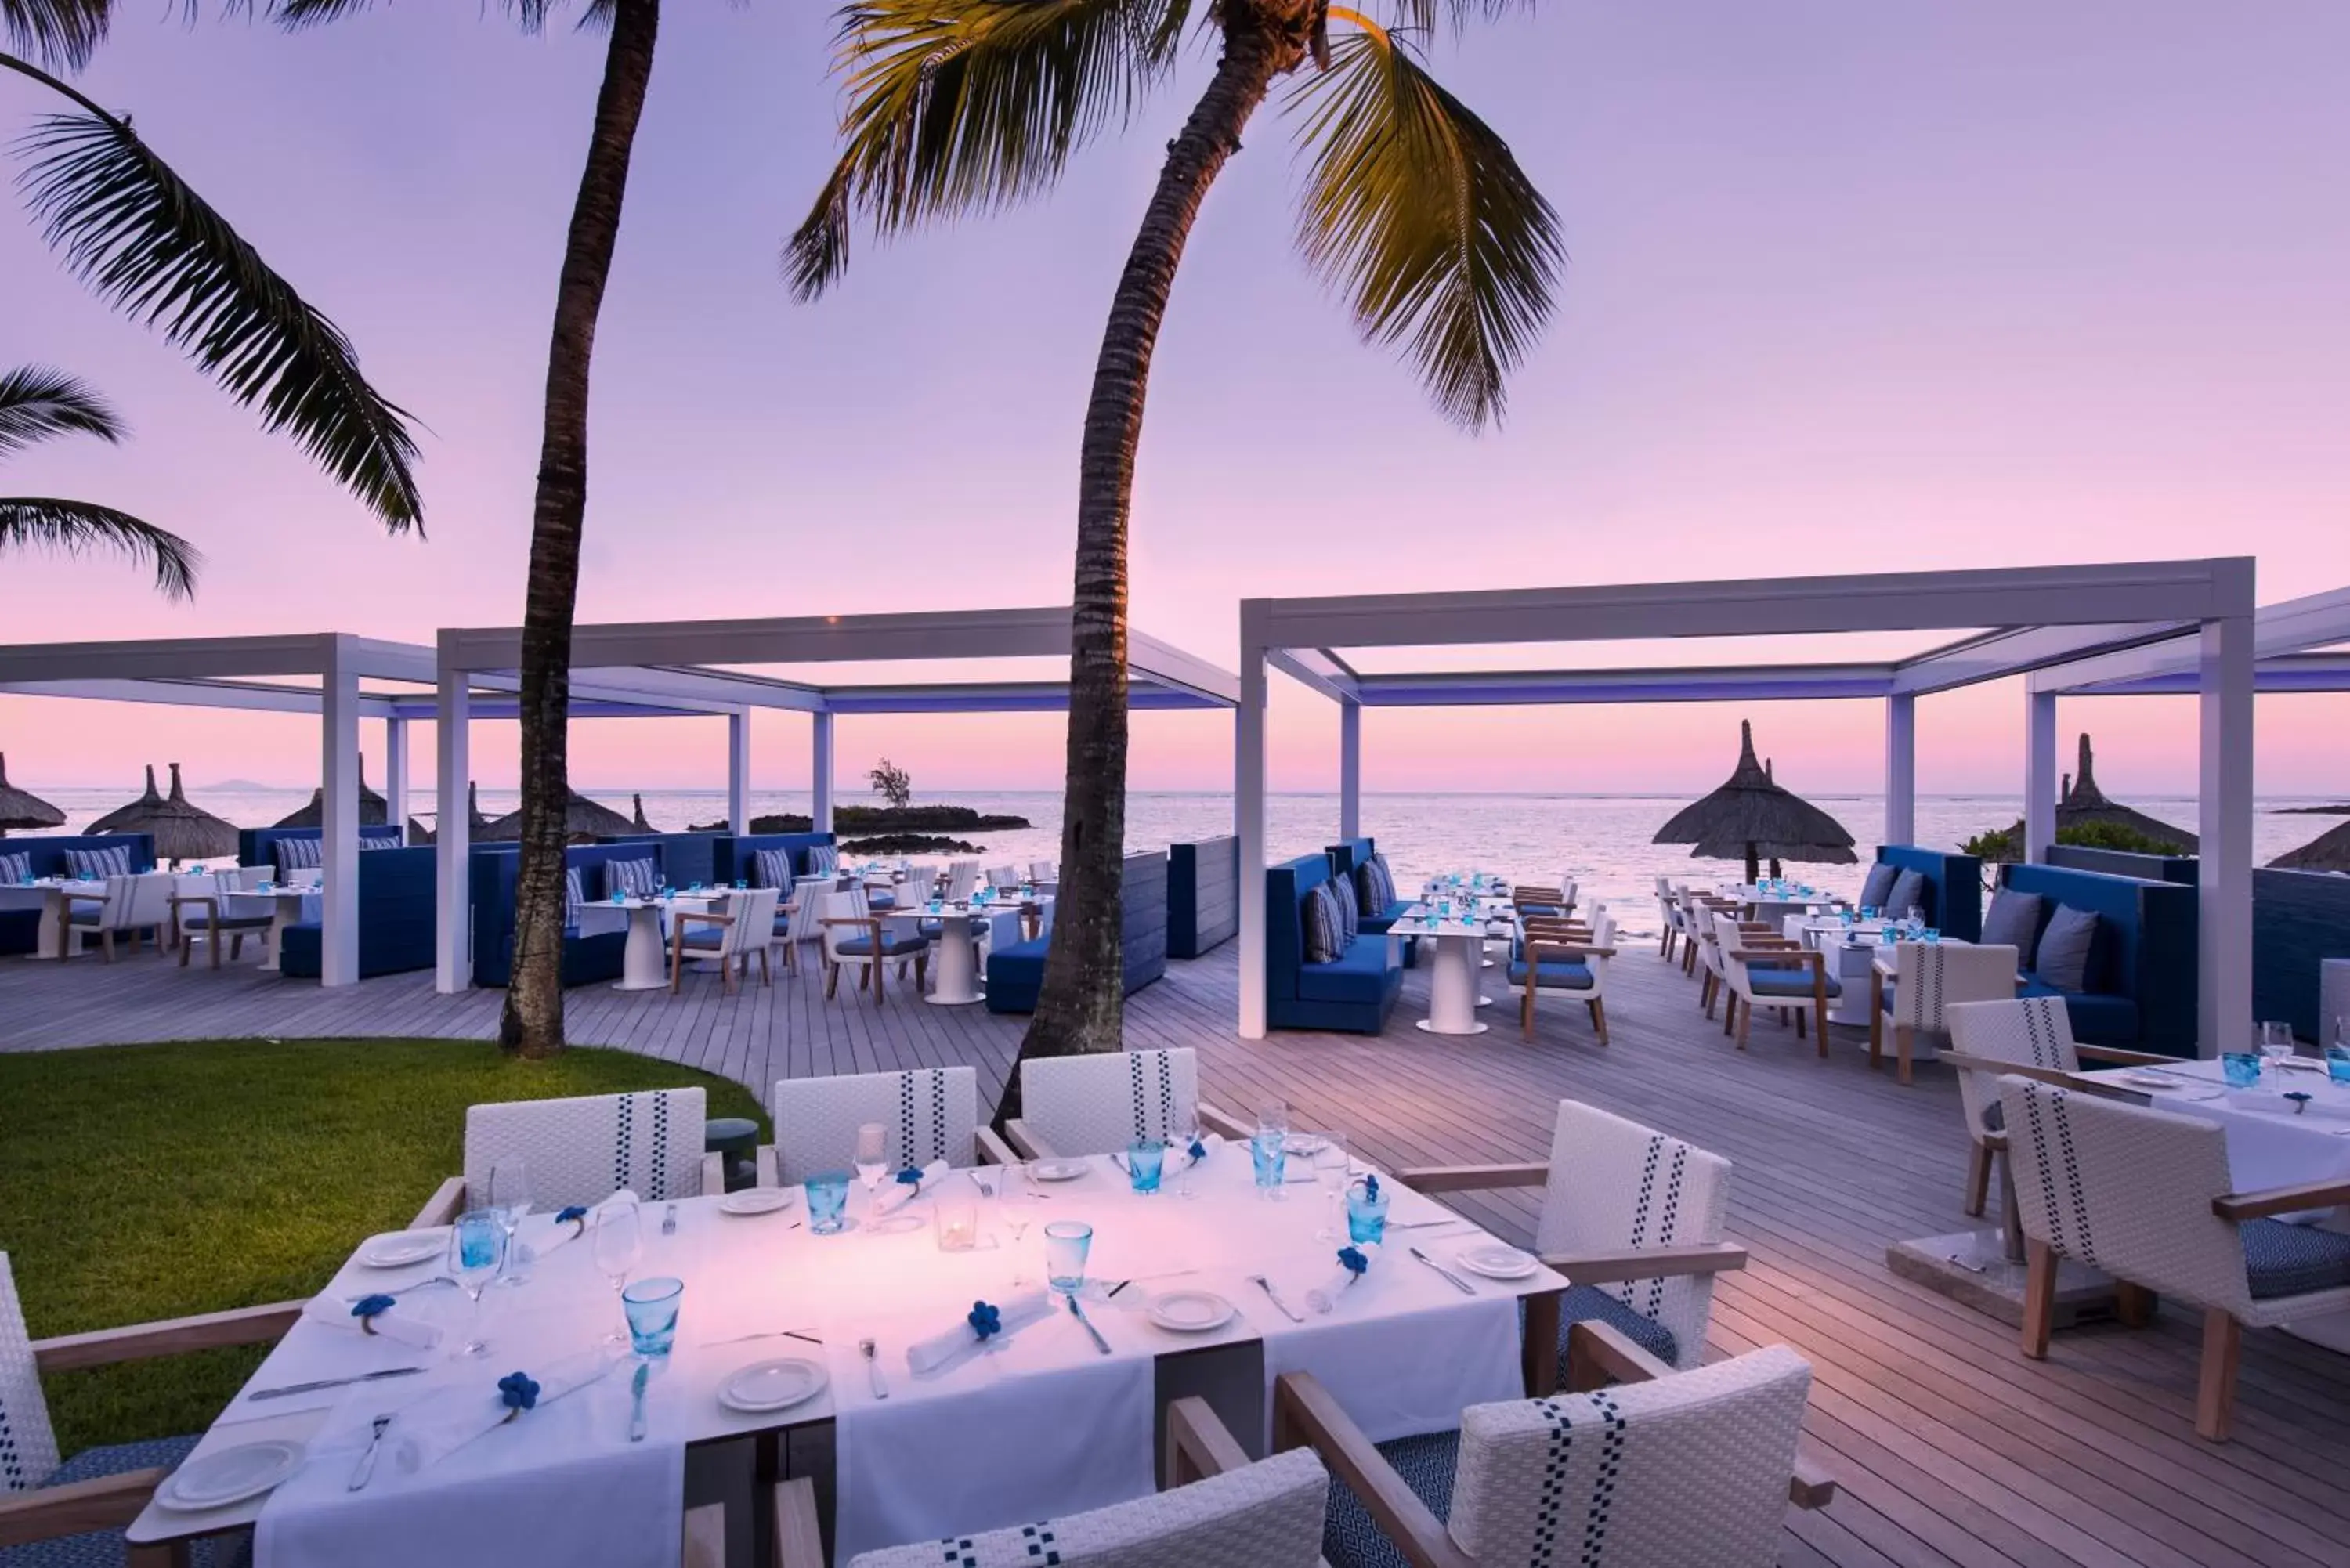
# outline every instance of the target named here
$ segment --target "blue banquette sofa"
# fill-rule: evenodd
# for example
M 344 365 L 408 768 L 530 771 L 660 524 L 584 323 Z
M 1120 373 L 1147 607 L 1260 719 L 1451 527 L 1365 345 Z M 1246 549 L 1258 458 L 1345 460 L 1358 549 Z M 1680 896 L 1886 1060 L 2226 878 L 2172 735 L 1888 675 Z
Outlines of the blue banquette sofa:
M 1128 995 L 1164 976 L 1169 951 L 1169 855 L 1164 850 L 1128 854 L 1123 862 L 1120 919 L 1124 993 Z M 1035 1011 L 1050 937 L 1049 927 L 1035 938 L 993 949 L 987 963 L 986 1006 L 993 1013 L 1027 1013 Z
M 1945 853 L 1914 845 L 1877 846 L 1875 862 L 1894 867 L 1897 873 L 1914 870 L 1922 879 L 1925 888 L 1919 904 L 1926 924 L 1949 936 L 1970 942 L 1980 940 L 1982 910 L 1981 861 L 1976 857 Z M 1897 917 L 1905 911 L 1897 909 L 1891 912 Z
M 715 869 L 715 848 L 721 836 L 705 833 L 683 833 L 676 834 L 630 834 L 604 836 L 597 842 L 606 845 L 659 844 L 663 846 L 662 867 L 674 886 L 689 886 L 695 881 L 709 883 L 733 879 L 718 877 Z
M 712 881 L 728 884 L 737 880 L 757 886 L 756 855 L 764 850 L 785 849 L 791 852 L 795 876 L 804 876 L 809 871 L 809 852 L 816 846 L 833 845 L 837 841 L 834 833 L 806 833 L 712 836 Z
M 469 856 L 473 978 L 478 984 L 502 988 L 511 981 L 515 919 L 515 893 L 519 862 L 518 846 L 500 845 L 475 847 Z M 622 972 L 627 934 L 621 929 L 582 937 L 575 928 L 567 926 L 561 962 L 562 982 L 567 986 L 619 979 Z M 665 876 L 662 844 L 639 842 L 624 844 L 576 846 L 566 850 L 566 868 L 580 870 L 584 898 L 593 901 L 609 897 L 604 867 L 615 862 L 650 859 Z
M 298 840 L 319 841 L 323 836 L 321 828 L 244 828 L 238 831 L 238 865 L 244 867 L 267 868 L 273 872 L 282 871 L 275 847 L 279 842 Z M 358 830 L 360 840 L 389 841 L 397 845 L 401 836 L 399 826 L 387 825 L 362 825 Z
M 1321 852 L 1266 868 L 1266 1017 L 1270 1026 L 1379 1033 L 1400 992 L 1403 976 L 1399 959 L 1390 960 L 1391 938 L 1365 929 L 1333 962 L 1306 962 L 1302 907 L 1311 890 L 1332 877 L 1332 857 Z
M 1197 959 L 1233 937 L 1238 928 L 1239 857 L 1238 839 L 1228 836 L 1193 843 L 1180 843 L 1170 846 L 1167 881 L 1168 957 L 1187 960 Z
M 2022 995 L 2062 995 L 2075 1038 L 2083 1042 L 2187 1057 L 2197 1054 L 2198 984 L 2197 888 L 2176 883 L 2123 877 L 2046 864 L 2012 864 L 2000 867 L 2000 888 L 2039 896 L 2043 899 L 2031 950 L 2020 953 Z M 2060 905 L 2090 911 L 2099 918 L 2083 990 L 2059 991 L 2038 977 L 2034 962 L 2038 941 Z
M 372 851 L 359 856 L 356 880 L 359 920 L 358 960 L 360 978 L 433 968 L 435 961 L 437 852 L 428 846 Z M 323 923 L 307 920 L 287 926 L 283 934 L 279 969 L 287 977 L 317 978 L 322 974 Z
M 115 835 L 69 835 L 0 837 L 0 856 L 26 855 L 33 876 L 41 877 L 70 875 L 66 857 L 67 850 L 95 850 L 117 847 L 129 847 L 131 870 L 140 872 L 155 869 L 152 835 L 140 833 Z M 36 908 L 0 910 L 0 955 L 34 953 L 37 950 L 40 910 Z

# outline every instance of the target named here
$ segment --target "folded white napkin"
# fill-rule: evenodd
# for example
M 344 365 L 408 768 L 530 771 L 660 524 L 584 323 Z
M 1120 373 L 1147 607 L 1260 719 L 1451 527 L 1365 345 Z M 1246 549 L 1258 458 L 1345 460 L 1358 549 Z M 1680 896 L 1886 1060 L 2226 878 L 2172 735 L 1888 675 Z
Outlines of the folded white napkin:
M 926 1375 L 943 1366 L 979 1346 L 981 1342 L 968 1320 L 959 1322 L 953 1328 L 910 1345 L 905 1355 L 910 1368 L 916 1375 Z M 997 1337 L 1009 1334 L 1032 1323 L 1051 1315 L 1054 1299 L 1045 1291 L 1028 1293 L 997 1304 L 1000 1326 Z
M 885 1183 L 876 1197 L 874 1208 L 877 1214 L 886 1216 L 910 1201 L 922 1191 L 929 1189 L 949 1174 L 950 1168 L 944 1160 L 934 1161 L 921 1169 L 920 1185 L 902 1183 L 894 1177 Z
M 553 1225 L 550 1234 L 527 1246 L 527 1261 L 544 1257 L 579 1236 L 592 1231 L 604 1207 L 619 1202 L 641 1203 L 633 1190 L 622 1189 L 590 1208 L 582 1228 L 567 1221 Z
M 444 1335 L 442 1328 L 404 1314 L 397 1305 L 372 1317 L 373 1334 L 427 1351 L 436 1346 Z M 312 1299 L 304 1309 L 305 1319 L 357 1334 L 363 1334 L 362 1321 L 351 1309 L 364 1297 L 326 1293 Z
M 398 1472 L 410 1475 L 442 1460 L 505 1421 L 509 1412 L 498 1386 L 501 1376 L 492 1369 L 502 1363 L 484 1362 L 478 1378 L 432 1393 L 398 1414 L 388 1447 Z M 540 1386 L 536 1402 L 541 1407 L 598 1381 L 628 1356 L 619 1347 L 599 1346 L 564 1358 L 532 1375 Z M 527 1423 L 535 1411 L 523 1411 L 516 1419 Z

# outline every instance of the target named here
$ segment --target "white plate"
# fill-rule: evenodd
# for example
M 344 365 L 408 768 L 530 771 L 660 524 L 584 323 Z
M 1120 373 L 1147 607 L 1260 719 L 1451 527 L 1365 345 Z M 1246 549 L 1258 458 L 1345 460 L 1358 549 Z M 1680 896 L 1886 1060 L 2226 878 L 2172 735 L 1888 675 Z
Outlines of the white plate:
M 2169 1075 L 2149 1071 L 2135 1071 L 2124 1075 L 2122 1081 L 2131 1086 L 2153 1090 L 2176 1090 L 2185 1086 L 2184 1081 Z
M 156 1492 L 155 1501 L 163 1507 L 185 1511 L 203 1511 L 224 1506 L 265 1493 L 292 1476 L 303 1464 L 306 1450 L 302 1443 L 285 1440 L 264 1440 L 225 1449 L 184 1463 Z
M 1232 1320 L 1237 1311 L 1227 1299 L 1209 1292 L 1195 1290 L 1178 1290 L 1163 1293 L 1153 1300 L 1146 1314 L 1156 1325 L 1176 1333 L 1202 1333 L 1217 1329 Z
M 1029 1168 L 1038 1180 L 1057 1181 L 1073 1179 L 1086 1175 L 1088 1168 L 1086 1161 L 1070 1159 L 1050 1159 L 1035 1162 Z
M 727 1194 L 718 1205 L 723 1212 L 736 1215 L 758 1215 L 773 1212 L 789 1206 L 794 1199 L 795 1189 L 752 1188 Z
M 1327 1146 L 1327 1139 L 1321 1135 L 1305 1132 L 1293 1132 L 1287 1136 L 1284 1146 L 1286 1153 L 1301 1156 L 1311 1156 Z
M 826 1368 L 812 1361 L 795 1357 L 763 1361 L 745 1367 L 724 1379 L 717 1394 L 722 1406 L 742 1413 L 764 1413 L 785 1408 L 806 1401 L 822 1392 L 829 1382 Z
M 1453 1261 L 1471 1272 L 1495 1280 L 1517 1280 L 1531 1276 L 1540 1266 L 1536 1258 L 1517 1249 L 1501 1244 L 1488 1244 L 1467 1249 L 1456 1255 Z
M 446 1231 L 404 1232 L 378 1238 L 364 1244 L 357 1254 L 357 1261 L 366 1266 L 376 1268 L 398 1268 L 440 1257 L 445 1253 L 449 1244 Z

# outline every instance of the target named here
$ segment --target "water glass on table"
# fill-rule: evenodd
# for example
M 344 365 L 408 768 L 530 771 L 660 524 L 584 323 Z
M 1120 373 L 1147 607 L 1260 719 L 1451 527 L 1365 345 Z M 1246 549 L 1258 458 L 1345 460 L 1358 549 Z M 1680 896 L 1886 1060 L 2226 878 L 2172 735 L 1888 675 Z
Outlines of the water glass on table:
M 681 1307 L 682 1281 L 673 1277 L 657 1277 L 635 1282 L 626 1286 L 621 1293 L 622 1304 L 629 1329 L 632 1351 L 642 1358 L 666 1357 L 672 1349 Z
M 1351 1183 L 1346 1193 L 1349 1241 L 1357 1245 L 1383 1242 L 1390 1193 L 1371 1178 Z
M 461 1358 L 484 1355 L 490 1347 L 480 1333 L 482 1294 L 497 1277 L 505 1259 L 507 1236 L 503 1214 L 487 1208 L 466 1211 L 452 1227 L 448 1261 L 449 1276 L 468 1294 L 473 1308 L 469 1338 L 454 1354 Z
M 2266 1021 L 2260 1024 L 2259 1049 L 2262 1055 L 2272 1064 L 2294 1056 L 2296 1050 L 2294 1033 L 2290 1022 Z
M 842 1231 L 846 1225 L 845 1214 L 850 1175 L 845 1171 L 830 1171 L 811 1176 L 806 1184 L 810 1216 L 809 1226 L 811 1232 L 817 1235 L 833 1235 Z
M 516 1287 L 526 1282 L 526 1265 L 515 1241 L 522 1220 L 528 1215 L 534 1204 L 527 1163 L 517 1160 L 493 1164 L 489 1178 L 488 1203 L 501 1217 L 506 1240 L 504 1270 L 497 1283 L 503 1287 Z
M 1052 1221 L 1044 1227 L 1047 1280 L 1053 1291 L 1073 1297 L 1083 1289 L 1093 1227 L 1081 1221 Z
M 1198 1196 L 1193 1175 L 1198 1161 L 1191 1151 L 1196 1147 L 1201 1147 L 1204 1129 L 1195 1108 L 1182 1116 L 1177 1135 L 1181 1153 L 1178 1181 L 1178 1195 L 1188 1199 Z
M 629 1272 L 642 1255 L 639 1206 L 625 1199 L 608 1199 L 596 1210 L 593 1241 L 594 1260 L 618 1295 L 624 1296 Z M 631 1335 L 624 1331 L 605 1335 L 605 1344 L 629 1344 Z
M 1261 1128 L 1250 1140 L 1254 1182 L 1262 1197 L 1277 1201 L 1284 1199 L 1286 1130 Z
M 1016 1288 L 1025 1284 L 1024 1233 L 1035 1217 L 1035 1199 L 1030 1186 L 1029 1167 L 1023 1161 L 1004 1167 L 999 1178 L 997 1205 L 999 1217 L 1008 1234 L 1013 1252 L 1014 1272 L 1012 1283 Z
M 878 1199 L 878 1184 L 888 1170 L 886 1131 L 881 1123 L 861 1125 L 858 1130 L 853 1164 L 868 1193 L 868 1212 Z
M 2247 1052 L 2231 1052 L 2223 1054 L 2221 1058 L 2226 1085 L 2230 1088 L 2249 1088 L 2258 1086 L 2262 1075 L 2262 1059 L 2259 1054 Z
M 1325 1242 L 1337 1240 L 1336 1220 L 1351 1171 L 1347 1140 L 1343 1132 L 1328 1131 L 1319 1135 L 1322 1140 L 1312 1154 L 1312 1164 L 1326 1197 L 1326 1205 L 1330 1216 L 1315 1238 Z
M 1159 1191 L 1167 1147 L 1165 1143 L 1155 1139 L 1139 1139 L 1130 1142 L 1127 1156 L 1130 1187 L 1137 1195 L 1155 1195 Z

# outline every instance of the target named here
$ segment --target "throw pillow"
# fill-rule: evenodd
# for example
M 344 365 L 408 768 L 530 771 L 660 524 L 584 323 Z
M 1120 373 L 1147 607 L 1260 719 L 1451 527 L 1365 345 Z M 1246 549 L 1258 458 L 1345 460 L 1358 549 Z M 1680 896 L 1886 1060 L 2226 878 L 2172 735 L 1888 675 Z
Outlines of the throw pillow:
M 30 853 L 24 853 L 0 855 L 0 885 L 16 885 L 29 881 L 32 876 Z
M 2014 946 L 2020 960 L 2029 955 L 2033 948 L 2043 900 L 2037 895 L 2003 888 L 1996 891 L 1982 923 L 1981 944 Z
M 1901 868 L 1890 862 L 1880 860 L 1872 866 L 1865 880 L 1859 900 L 1860 906 L 1884 909 Z
M 403 847 L 398 837 L 390 836 L 362 836 L 358 842 L 358 848 L 362 851 L 390 849 Z
M 1351 944 L 1359 932 L 1360 912 L 1356 895 L 1356 890 L 1350 878 L 1336 877 L 1328 884 L 1336 900 L 1340 919 L 1341 933 L 1344 943 Z
M 1304 929 L 1305 960 L 1310 963 L 1325 963 L 1335 961 L 1344 950 L 1337 903 L 1328 883 L 1316 886 L 1308 892 L 1301 909 Z
M 764 849 L 755 852 L 754 868 L 757 885 L 789 891 L 795 880 L 791 853 L 788 849 Z
M 1383 854 L 1374 854 L 1366 864 L 1373 879 L 1372 897 L 1364 898 L 1362 907 L 1385 914 L 1391 909 L 1396 899 L 1395 886 L 1391 870 Z
M 1903 870 L 1896 877 L 1883 909 L 1888 918 L 1906 919 L 1913 908 L 1930 924 L 1934 919 L 1934 912 L 1929 907 L 1925 877 L 1916 870 Z
M 658 890 L 660 877 L 655 861 L 650 858 L 634 858 L 629 860 L 608 862 L 605 868 L 605 886 L 607 897 L 617 892 L 640 898 L 650 897 Z
M 2093 950 L 2100 922 L 2095 912 L 2059 904 L 2041 937 L 2032 968 L 2042 981 L 2059 992 L 2086 992 Z
M 577 928 L 585 900 L 584 888 L 579 868 L 572 867 L 565 870 L 566 912 L 565 919 L 567 927 Z
M 273 856 L 279 874 L 292 870 L 320 867 L 322 864 L 322 840 L 317 837 L 279 838 L 273 843 Z
M 69 874 L 78 877 L 86 874 L 91 877 L 126 876 L 131 873 L 130 851 L 128 846 L 114 846 L 93 849 L 68 849 L 64 852 Z
M 808 855 L 809 875 L 822 877 L 832 877 L 838 873 L 838 854 L 837 846 L 830 845 L 820 845 L 811 848 Z

